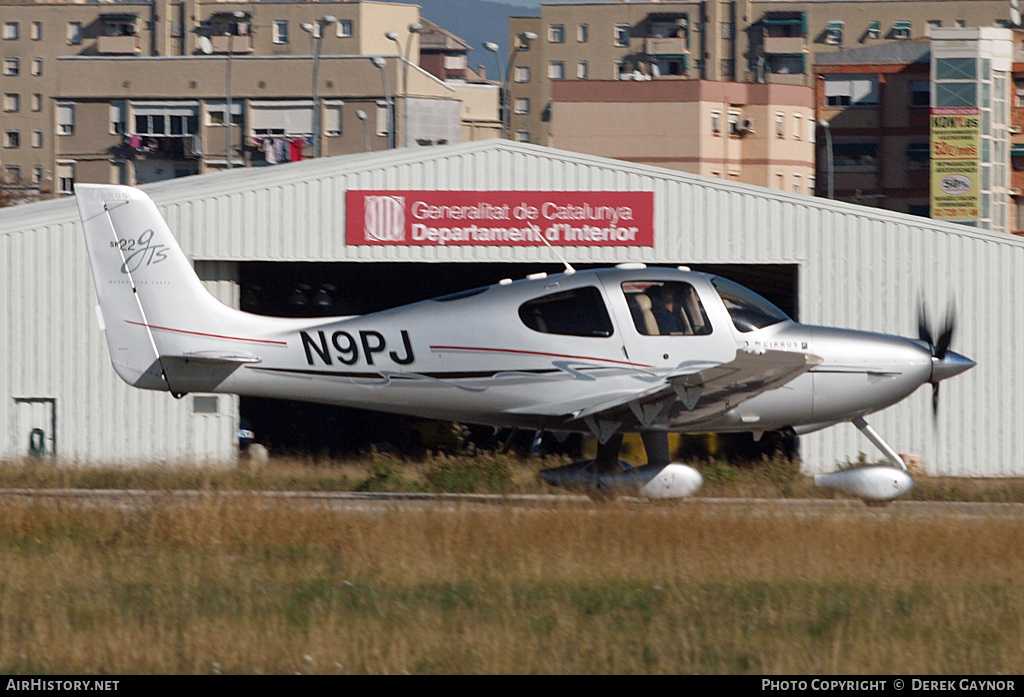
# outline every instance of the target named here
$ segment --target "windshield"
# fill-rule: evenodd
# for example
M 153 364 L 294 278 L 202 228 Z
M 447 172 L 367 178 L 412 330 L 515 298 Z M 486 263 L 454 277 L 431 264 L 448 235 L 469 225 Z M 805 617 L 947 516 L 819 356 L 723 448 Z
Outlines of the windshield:
M 763 328 L 789 319 L 785 313 L 764 298 L 741 285 L 720 277 L 714 277 L 712 282 L 723 301 L 737 329 L 742 332 L 748 332 Z

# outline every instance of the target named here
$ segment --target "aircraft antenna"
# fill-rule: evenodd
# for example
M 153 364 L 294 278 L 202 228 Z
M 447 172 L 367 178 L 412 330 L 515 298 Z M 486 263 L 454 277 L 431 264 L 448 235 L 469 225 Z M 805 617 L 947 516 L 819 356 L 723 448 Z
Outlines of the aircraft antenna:
M 563 264 L 565 268 L 565 272 L 568 276 L 577 272 L 559 252 L 554 246 L 550 244 L 543 234 L 542 232 L 539 236 L 542 241 L 556 256 Z

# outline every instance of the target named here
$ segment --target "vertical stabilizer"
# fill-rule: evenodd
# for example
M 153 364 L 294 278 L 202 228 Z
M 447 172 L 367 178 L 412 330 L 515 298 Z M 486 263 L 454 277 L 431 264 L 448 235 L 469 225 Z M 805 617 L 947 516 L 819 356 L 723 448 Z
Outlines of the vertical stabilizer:
M 75 189 L 105 333 L 113 364 L 119 376 L 135 387 L 183 392 L 188 390 L 175 388 L 173 376 L 170 383 L 161 357 L 187 355 L 194 347 L 195 336 L 220 331 L 225 314 L 231 312 L 206 291 L 153 202 L 144 192 L 129 186 L 78 184 Z

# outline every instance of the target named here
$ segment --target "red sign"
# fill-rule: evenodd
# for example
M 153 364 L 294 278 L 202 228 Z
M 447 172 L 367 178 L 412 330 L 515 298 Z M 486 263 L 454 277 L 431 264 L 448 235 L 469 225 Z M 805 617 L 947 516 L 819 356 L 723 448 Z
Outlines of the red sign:
M 347 221 L 346 242 L 351 245 L 428 246 L 545 246 L 579 247 L 590 246 L 653 246 L 654 192 L 555 192 L 521 191 L 365 191 L 348 190 L 346 194 Z

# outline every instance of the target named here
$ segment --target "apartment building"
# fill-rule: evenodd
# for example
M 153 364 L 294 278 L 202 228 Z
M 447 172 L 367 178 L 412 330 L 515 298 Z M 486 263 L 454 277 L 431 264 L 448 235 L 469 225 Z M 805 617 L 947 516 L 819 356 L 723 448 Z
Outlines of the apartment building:
M 943 0 L 806 0 L 797 3 L 774 0 L 710 0 L 699 2 L 611 2 L 542 4 L 540 16 L 510 18 L 510 41 L 520 46 L 510 63 L 511 137 L 549 145 L 552 122 L 558 118 L 551 85 L 566 80 L 698 80 L 756 82 L 813 86 L 815 56 L 858 48 L 909 42 L 926 38 L 933 27 L 1002 26 L 1010 24 L 1012 0 L 970 0 L 962 3 Z
M 819 138 L 819 195 L 826 195 L 826 178 L 831 177 L 834 198 L 908 213 L 949 220 L 1014 234 L 1024 234 L 1024 135 L 1024 57 L 1020 33 L 993 27 L 973 28 L 936 28 L 930 40 L 872 47 L 817 57 L 817 113 L 828 125 L 831 149 Z M 975 186 L 946 196 L 937 189 L 946 173 L 965 175 Z M 971 152 L 967 158 L 949 150 L 946 139 L 950 126 Z M 964 117 L 964 125 L 946 124 L 943 116 Z
M 460 115 L 466 80 L 447 81 L 419 67 L 421 19 L 417 5 L 380 2 L 279 2 L 239 3 L 204 0 L 98 3 L 0 1 L 0 92 L 2 96 L 0 170 L 7 187 L 21 188 L 26 197 L 69 194 L 75 181 L 138 183 L 244 165 L 272 164 L 304 157 L 350 153 L 405 145 L 457 142 L 461 139 L 495 137 L 500 133 L 497 85 L 479 84 L 465 97 L 475 104 L 472 127 L 463 128 Z
M 613 81 L 605 80 L 562 81 L 553 85 L 553 103 L 559 117 L 551 121 L 551 142 L 558 148 L 669 168 L 808 195 L 815 192 L 815 117 L 814 90 L 806 86 L 697 80 L 666 81 L 658 80 Z

